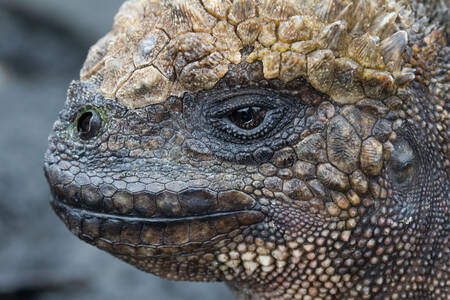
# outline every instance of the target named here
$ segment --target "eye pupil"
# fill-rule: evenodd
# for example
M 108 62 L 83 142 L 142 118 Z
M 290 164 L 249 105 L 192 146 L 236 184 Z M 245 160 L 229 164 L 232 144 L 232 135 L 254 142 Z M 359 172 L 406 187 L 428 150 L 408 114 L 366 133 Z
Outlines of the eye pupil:
M 93 110 L 90 110 L 85 112 L 78 118 L 77 125 L 77 130 L 81 138 L 85 140 L 89 139 L 97 135 L 101 127 L 101 119 L 97 112 Z
M 244 124 L 252 121 L 254 117 L 254 113 L 255 113 L 251 107 L 247 108 L 244 108 L 237 111 L 236 114 L 239 114 L 239 116 Z
M 263 108 L 255 106 L 246 107 L 234 110 L 231 114 L 230 119 L 234 124 L 243 129 L 252 129 L 257 127 L 261 124 L 265 117 L 266 112 Z

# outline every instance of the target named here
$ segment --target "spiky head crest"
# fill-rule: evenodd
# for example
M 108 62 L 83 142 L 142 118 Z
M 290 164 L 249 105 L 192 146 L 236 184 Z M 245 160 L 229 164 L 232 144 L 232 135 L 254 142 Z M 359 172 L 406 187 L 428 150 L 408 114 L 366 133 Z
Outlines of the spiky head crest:
M 113 30 L 93 47 L 81 72 L 81 79 L 87 80 L 95 75 L 102 77 L 101 92 L 106 98 L 115 99 L 126 106 L 134 108 L 165 101 L 168 96 L 212 88 L 227 72 L 230 64 L 238 64 L 243 61 L 262 61 L 265 79 L 279 79 L 286 82 L 302 76 L 316 89 L 329 95 L 332 100 L 340 104 L 354 103 L 365 98 L 383 100 L 394 95 L 416 77 L 416 68 L 409 63 L 411 52 L 411 35 L 421 35 L 426 44 L 432 46 L 443 39 L 445 33 L 433 19 L 423 17 L 438 6 L 446 14 L 446 5 L 440 1 L 428 1 L 427 7 L 420 1 L 368 0 L 351 1 L 347 0 L 298 1 L 292 0 L 133 0 L 125 3 L 117 14 Z M 245 55 L 243 49 L 253 49 Z

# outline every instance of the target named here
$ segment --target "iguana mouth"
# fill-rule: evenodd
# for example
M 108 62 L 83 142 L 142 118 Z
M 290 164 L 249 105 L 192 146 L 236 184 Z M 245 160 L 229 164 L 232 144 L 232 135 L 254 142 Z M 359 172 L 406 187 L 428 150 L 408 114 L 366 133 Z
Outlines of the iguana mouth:
M 257 209 L 257 202 L 254 197 L 240 191 L 232 189 L 225 190 L 218 188 L 200 186 L 194 187 L 187 183 L 174 180 L 165 184 L 155 183 L 110 183 L 92 180 L 86 176 L 79 178 L 62 169 L 56 164 L 45 166 L 45 173 L 51 185 L 52 194 L 55 201 L 65 204 L 72 208 L 81 209 L 107 215 L 149 219 L 161 218 L 166 219 L 179 219 L 205 216 L 222 213 Z
M 119 221 L 126 223 L 140 223 L 149 225 L 160 226 L 199 221 L 207 222 L 231 217 L 237 221 L 236 224 L 245 225 L 250 225 L 254 223 L 257 223 L 263 219 L 263 214 L 256 210 L 251 210 L 233 211 L 213 213 L 204 215 L 179 217 L 164 218 L 160 217 L 154 218 L 144 218 L 140 217 L 124 216 L 112 214 L 101 213 L 83 209 L 73 207 L 56 200 L 51 203 L 53 208 L 59 213 L 66 214 L 70 211 L 71 214 L 78 215 L 82 218 L 94 218 Z
M 146 187 L 131 184 L 121 189 L 106 183 L 97 183 L 86 180 L 73 180 L 70 184 L 67 179 L 68 174 L 55 165 L 45 166 L 48 179 L 52 182 L 53 209 L 74 234 L 91 244 L 118 255 L 137 255 L 138 248 L 145 252 L 141 256 L 170 255 L 167 249 L 178 248 L 177 252 L 189 253 L 224 238 L 232 232 L 263 221 L 265 215 L 261 212 L 255 198 L 236 190 L 215 191 L 207 188 L 191 187 L 174 187 L 180 182 L 157 187 L 149 183 Z M 147 252 L 159 249 L 157 254 Z
M 177 253 L 189 253 L 210 247 L 211 245 L 224 239 L 232 232 L 244 226 L 259 223 L 265 218 L 261 212 L 254 210 L 247 210 L 215 213 L 199 216 L 164 218 L 147 218 L 124 216 L 94 212 L 89 210 L 72 207 L 57 200 L 53 200 L 52 206 L 56 213 L 74 234 L 91 244 L 117 255 L 152 257 L 169 256 L 175 248 Z

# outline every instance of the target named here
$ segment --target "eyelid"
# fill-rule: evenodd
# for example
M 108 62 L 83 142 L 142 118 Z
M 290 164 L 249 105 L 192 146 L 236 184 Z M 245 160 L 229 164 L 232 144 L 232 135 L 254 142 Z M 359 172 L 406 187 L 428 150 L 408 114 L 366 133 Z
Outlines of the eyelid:
M 218 103 L 215 103 L 215 110 L 208 114 L 208 117 L 213 118 L 220 118 L 226 116 L 235 110 L 251 106 L 256 106 L 260 107 L 264 109 L 271 110 L 276 108 L 270 100 L 259 95 L 249 94 L 247 95 L 241 95 L 227 98 Z

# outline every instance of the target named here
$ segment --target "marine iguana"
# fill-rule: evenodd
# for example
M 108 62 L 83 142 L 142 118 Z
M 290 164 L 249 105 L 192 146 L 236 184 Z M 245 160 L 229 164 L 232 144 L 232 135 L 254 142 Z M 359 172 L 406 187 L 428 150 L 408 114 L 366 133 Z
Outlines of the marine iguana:
M 445 1 L 345 0 L 135 0 L 125 2 L 117 15 L 112 31 L 91 48 L 78 80 L 71 83 L 66 102 L 50 136 L 44 169 L 54 197 L 53 209 L 73 233 L 81 239 L 145 271 L 173 280 L 225 281 L 240 299 L 449 299 L 449 253 L 449 86 L 448 7 Z

